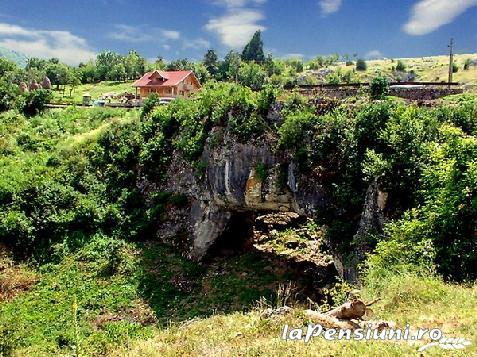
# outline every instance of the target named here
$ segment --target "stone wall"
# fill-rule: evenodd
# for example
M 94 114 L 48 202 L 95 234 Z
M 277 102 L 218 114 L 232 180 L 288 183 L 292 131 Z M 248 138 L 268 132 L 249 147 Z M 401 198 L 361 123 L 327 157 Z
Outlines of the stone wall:
M 390 88 L 390 95 L 399 97 L 410 100 L 417 101 L 435 100 L 449 95 L 460 94 L 464 92 L 463 88 L 438 88 L 434 87 L 412 88 L 401 88 Z M 305 89 L 301 90 L 302 93 L 311 96 L 335 98 L 336 99 L 344 99 L 348 97 L 357 96 L 361 93 L 368 91 L 367 87 L 363 87 L 359 88 L 355 87 L 344 87 L 340 88 L 328 87 L 323 87 L 321 88 Z
M 463 88 L 438 88 L 426 87 L 424 88 L 390 88 L 390 93 L 388 94 L 410 100 L 419 101 L 433 100 L 441 98 L 450 95 L 459 94 L 463 93 Z

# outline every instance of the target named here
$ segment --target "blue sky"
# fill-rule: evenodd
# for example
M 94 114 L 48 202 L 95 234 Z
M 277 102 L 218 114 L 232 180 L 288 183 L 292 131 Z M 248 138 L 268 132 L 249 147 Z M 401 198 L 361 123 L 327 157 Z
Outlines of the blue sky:
M 278 57 L 303 56 L 307 59 L 317 55 L 356 53 L 361 57 L 409 57 L 445 54 L 450 36 L 455 38 L 457 53 L 477 52 L 477 0 L 231 0 L 50 0 L 46 1 L 26 0 L 0 1 L 0 46 L 22 52 L 30 56 L 47 57 L 57 57 L 70 64 L 86 61 L 100 51 L 107 49 L 125 53 L 130 49 L 136 49 L 146 58 L 154 58 L 160 55 L 167 59 L 182 58 L 200 59 L 208 48 L 215 48 L 221 56 L 231 49 L 240 49 L 257 29 L 262 30 L 266 51 Z

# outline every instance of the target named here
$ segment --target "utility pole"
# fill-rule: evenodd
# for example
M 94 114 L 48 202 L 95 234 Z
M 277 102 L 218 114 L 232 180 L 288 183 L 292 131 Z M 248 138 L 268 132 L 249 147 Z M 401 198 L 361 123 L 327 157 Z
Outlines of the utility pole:
M 452 83 L 453 77 L 453 44 L 454 46 L 453 38 L 451 38 L 450 43 L 448 46 L 450 50 L 449 59 L 449 72 L 448 83 L 449 83 L 448 87 L 450 88 L 450 83 Z

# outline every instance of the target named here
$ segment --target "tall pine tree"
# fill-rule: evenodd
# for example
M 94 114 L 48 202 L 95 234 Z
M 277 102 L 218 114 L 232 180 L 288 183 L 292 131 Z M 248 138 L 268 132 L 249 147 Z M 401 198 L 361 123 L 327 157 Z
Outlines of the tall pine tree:
M 261 30 L 257 30 L 250 41 L 243 50 L 242 55 L 242 60 L 249 62 L 253 61 L 259 63 L 263 63 L 265 59 L 263 48 L 263 42 L 261 38 Z

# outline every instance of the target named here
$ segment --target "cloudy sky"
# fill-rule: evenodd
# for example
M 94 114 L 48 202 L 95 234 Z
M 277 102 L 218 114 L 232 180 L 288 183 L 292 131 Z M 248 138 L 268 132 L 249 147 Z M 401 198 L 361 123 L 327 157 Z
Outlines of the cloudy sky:
M 231 49 L 240 49 L 257 29 L 262 30 L 266 51 L 278 57 L 301 56 L 308 58 L 318 55 L 356 53 L 362 57 L 406 57 L 445 54 L 450 36 L 455 38 L 457 53 L 477 52 L 477 0 L 220 0 L 50 0 L 46 1 L 26 0 L 1 0 L 0 5 L 0 46 L 38 57 L 57 57 L 70 64 L 86 61 L 100 51 L 109 49 L 124 53 L 131 49 L 136 49 L 147 58 L 154 58 L 159 55 L 169 59 L 186 57 L 198 60 L 208 48 L 214 48 L 222 55 Z

